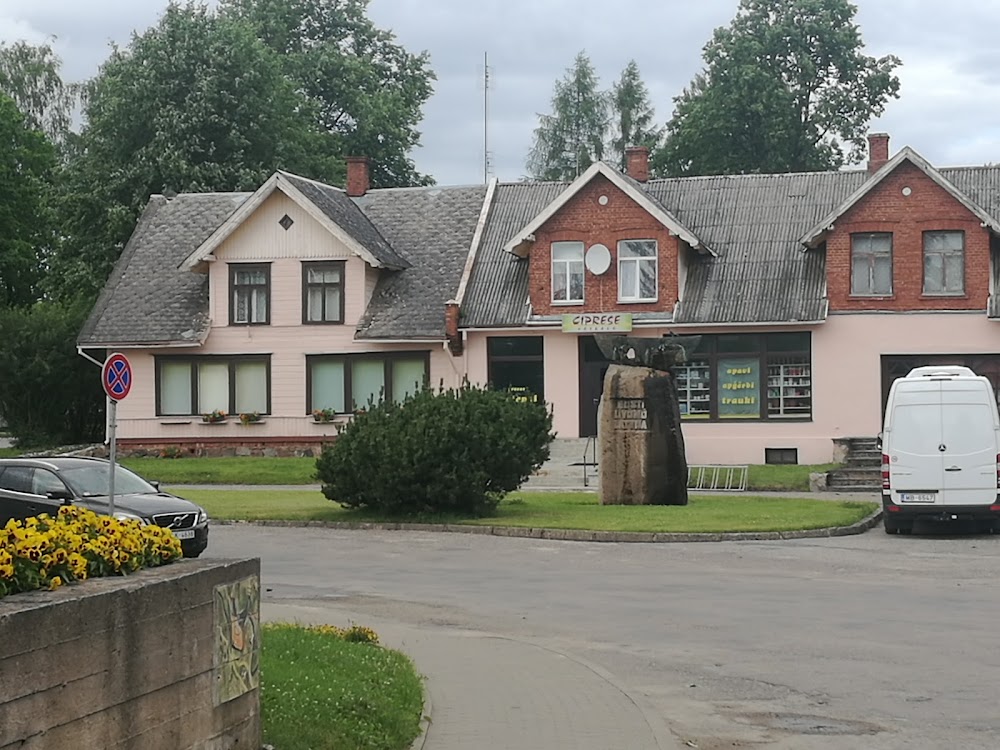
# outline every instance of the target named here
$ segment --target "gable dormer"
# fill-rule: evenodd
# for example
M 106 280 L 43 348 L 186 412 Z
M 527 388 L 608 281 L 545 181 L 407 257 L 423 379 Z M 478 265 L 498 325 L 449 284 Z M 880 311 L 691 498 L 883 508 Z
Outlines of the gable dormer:
M 213 326 L 356 325 L 363 315 L 381 270 L 401 270 L 410 264 L 398 255 L 347 194 L 336 188 L 283 172 L 277 172 L 229 217 L 223 224 L 180 265 L 183 270 L 209 272 L 209 312 Z
M 871 138 L 870 178 L 801 239 L 806 248 L 826 247 L 827 291 L 831 312 L 878 310 L 901 312 L 927 310 L 984 310 L 990 291 L 990 250 L 993 236 L 1000 232 L 1000 223 L 982 207 L 908 146 L 887 162 L 888 137 L 878 133 Z
M 503 249 L 528 260 L 530 304 L 533 316 L 547 317 L 584 312 L 618 312 L 671 314 L 678 300 L 680 258 L 684 244 L 702 248 L 701 241 L 643 189 L 642 184 L 599 161 L 572 183 L 506 243 Z M 645 174 L 643 169 L 633 170 L 642 179 Z

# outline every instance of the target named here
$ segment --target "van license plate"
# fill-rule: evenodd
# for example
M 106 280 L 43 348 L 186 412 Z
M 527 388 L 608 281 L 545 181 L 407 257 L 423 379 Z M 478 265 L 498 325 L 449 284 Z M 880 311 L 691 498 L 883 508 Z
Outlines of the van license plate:
M 195 530 L 181 530 L 179 531 L 174 531 L 174 536 L 179 539 L 193 539 L 195 536 Z
M 899 497 L 900 503 L 934 503 L 936 499 L 936 493 L 900 493 Z

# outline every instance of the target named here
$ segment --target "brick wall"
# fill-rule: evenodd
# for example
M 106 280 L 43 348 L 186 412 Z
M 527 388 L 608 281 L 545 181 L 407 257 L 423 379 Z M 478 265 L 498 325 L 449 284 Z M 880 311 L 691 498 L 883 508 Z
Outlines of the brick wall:
M 530 250 L 530 290 L 532 309 L 537 315 L 553 315 L 582 312 L 671 312 L 677 300 L 677 281 L 679 240 L 646 211 L 602 175 L 598 175 L 535 233 L 536 239 Z M 597 242 L 608 247 L 612 255 L 612 265 L 605 274 L 597 276 L 585 270 L 584 305 L 553 305 L 551 287 L 551 243 L 559 241 L 582 241 L 587 249 Z M 618 303 L 617 242 L 626 239 L 652 239 L 658 242 L 658 300 L 654 303 Z M 607 204 L 601 205 L 600 196 L 607 196 Z
M 831 311 L 887 310 L 892 311 L 937 310 L 984 310 L 989 292 L 989 236 L 978 218 L 920 170 L 908 162 L 904 162 L 865 197 L 835 222 L 835 230 L 828 236 L 826 255 L 828 290 Z M 923 295 L 923 231 L 960 230 L 965 231 L 965 294 L 956 296 Z M 851 296 L 851 234 L 889 231 L 893 235 L 892 256 L 893 272 L 892 295 L 877 297 Z M 909 188 L 910 194 L 904 196 L 904 188 Z
M 218 691 L 220 671 L 216 664 L 223 632 L 218 630 L 215 587 L 249 579 L 259 581 L 259 559 L 235 561 L 188 560 L 124 577 L 94 579 L 53 592 L 30 592 L 0 599 L 0 750 L 59 750 L 72 748 L 102 750 L 259 750 L 261 738 L 259 688 L 225 701 Z M 244 641 L 244 649 L 260 649 L 259 629 Z

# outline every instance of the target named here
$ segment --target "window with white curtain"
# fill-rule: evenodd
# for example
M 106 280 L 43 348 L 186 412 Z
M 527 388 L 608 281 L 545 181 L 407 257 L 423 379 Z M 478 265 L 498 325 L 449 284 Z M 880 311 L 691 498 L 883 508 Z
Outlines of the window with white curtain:
M 249 264 L 241 263 L 229 265 L 231 294 L 230 323 L 236 325 L 265 325 L 269 323 L 270 264 Z
M 344 310 L 344 285 L 345 263 L 341 261 L 303 262 L 303 322 L 308 324 L 317 323 L 342 323 Z
M 160 413 L 164 415 L 190 415 L 192 411 L 192 362 L 173 362 L 162 362 L 159 372 L 159 383 Z
M 429 353 L 425 351 L 370 354 L 330 355 L 310 355 L 307 359 L 307 413 L 322 409 L 333 409 L 340 414 L 365 408 L 371 403 L 387 399 L 399 402 L 427 385 L 429 374 Z
M 156 370 L 157 414 L 163 416 L 181 416 L 221 411 L 231 414 L 259 412 L 266 415 L 270 410 L 270 356 L 249 355 L 243 356 L 156 357 Z
M 625 240 L 618 243 L 618 263 L 619 301 L 633 302 L 638 301 L 657 301 L 657 279 L 658 262 L 657 255 L 657 242 L 653 240 Z
M 552 301 L 558 303 L 580 303 L 584 301 L 584 242 L 568 242 L 553 242 L 551 248 Z

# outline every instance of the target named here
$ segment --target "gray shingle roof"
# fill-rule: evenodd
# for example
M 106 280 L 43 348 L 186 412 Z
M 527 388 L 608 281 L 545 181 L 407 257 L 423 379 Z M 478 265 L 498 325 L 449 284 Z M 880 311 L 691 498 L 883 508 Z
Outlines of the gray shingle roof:
M 450 188 L 418 188 L 377 190 L 355 200 L 358 206 L 409 265 L 408 270 L 382 274 L 376 286 L 369 306 L 358 326 L 357 339 L 444 337 L 445 303 L 456 295 L 486 193 L 486 186 Z
M 203 242 L 248 197 L 249 193 L 212 193 L 208 194 L 181 194 L 170 200 L 158 195 L 151 198 L 78 339 L 80 346 L 137 344 L 198 343 L 207 328 L 208 279 L 205 274 L 179 270 L 178 265 Z
M 814 321 L 825 319 L 825 272 L 823 251 L 804 252 L 799 238 L 867 179 L 867 171 L 699 177 L 651 181 L 646 187 L 719 256 L 691 255 L 684 293 L 675 317 L 677 323 L 770 322 Z
M 396 252 L 392 246 L 343 190 L 294 175 L 283 171 L 283 176 L 297 189 L 319 208 L 327 217 L 364 247 L 369 250 L 374 257 L 388 269 L 397 270 L 407 268 L 410 264 Z
M 462 306 L 460 323 L 464 327 L 499 327 L 524 325 L 529 311 L 528 260 L 519 258 L 503 250 L 504 244 L 537 215 L 567 187 L 568 183 L 502 183 L 497 186 L 492 208 Z

